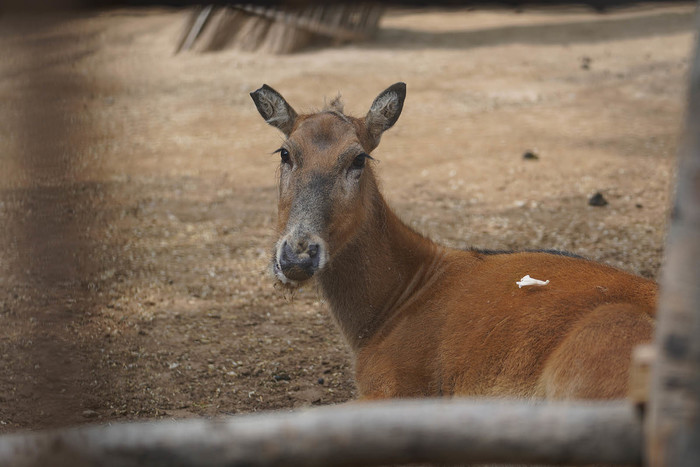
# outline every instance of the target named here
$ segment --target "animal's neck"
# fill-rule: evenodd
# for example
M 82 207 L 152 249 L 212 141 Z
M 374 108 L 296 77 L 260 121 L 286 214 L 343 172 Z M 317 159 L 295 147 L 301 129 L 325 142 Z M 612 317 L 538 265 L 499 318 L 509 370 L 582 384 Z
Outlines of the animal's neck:
M 423 289 L 439 268 L 444 253 L 443 249 L 406 226 L 390 209 L 380 193 L 376 191 L 372 204 L 372 211 L 357 237 L 337 254 L 320 277 L 321 288 L 335 318 L 352 348 L 357 352 L 380 327 Z

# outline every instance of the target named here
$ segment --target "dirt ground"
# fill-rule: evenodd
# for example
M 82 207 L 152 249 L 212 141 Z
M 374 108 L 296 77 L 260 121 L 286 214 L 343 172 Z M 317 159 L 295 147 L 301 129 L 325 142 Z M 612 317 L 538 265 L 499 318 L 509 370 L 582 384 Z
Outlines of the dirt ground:
M 685 83 L 693 37 L 693 5 L 682 3 L 636 7 L 599 14 L 583 8 L 504 10 L 388 10 L 376 41 L 281 56 L 226 51 L 206 54 L 173 54 L 186 14 L 180 10 L 122 10 L 48 18 L 0 17 L 0 432 L 121 420 L 210 416 L 343 402 L 355 397 L 350 354 L 313 286 L 290 299 L 274 287 L 266 267 L 275 238 L 277 149 L 282 136 L 261 120 L 248 94 L 265 82 L 280 91 L 299 110 L 311 110 L 342 91 L 349 113 L 364 114 L 377 93 L 398 80 L 409 84 L 403 115 L 375 152 L 386 197 L 403 219 L 420 231 L 449 246 L 503 249 L 552 248 L 566 250 L 654 278 L 659 273 L 684 107 Z M 610 204 L 594 208 L 586 202 L 598 191 Z M 525 151 L 535 151 L 538 160 L 523 159 Z

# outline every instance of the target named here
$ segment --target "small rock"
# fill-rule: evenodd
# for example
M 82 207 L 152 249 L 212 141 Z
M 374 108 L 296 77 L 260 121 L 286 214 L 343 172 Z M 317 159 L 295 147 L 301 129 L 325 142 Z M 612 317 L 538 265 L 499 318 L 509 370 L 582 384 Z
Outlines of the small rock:
M 323 385 L 325 381 L 324 378 L 318 378 L 317 382 L 318 382 L 319 385 Z
M 82 416 L 85 418 L 94 418 L 98 416 L 98 414 L 96 411 L 92 410 L 86 410 L 82 412 Z
M 594 195 L 589 198 L 588 203 L 590 206 L 594 206 L 599 207 L 604 206 L 608 204 L 608 202 L 600 192 L 596 192 Z
M 643 208 L 643 205 L 640 203 L 636 203 L 635 206 L 636 208 L 641 209 Z
M 291 379 L 291 377 L 287 374 L 281 373 L 283 374 L 278 374 L 273 376 L 273 377 L 275 380 L 276 381 L 290 381 Z
M 320 388 L 312 388 L 310 389 L 303 390 L 294 394 L 294 397 L 298 400 L 304 402 L 308 404 L 318 404 L 322 400 L 324 393 Z
M 590 68 L 590 66 L 592 62 L 592 60 L 590 57 L 586 56 L 585 56 L 581 58 L 581 68 L 585 70 L 591 69 Z
M 537 160 L 540 158 L 539 157 L 535 152 L 531 151 L 526 151 L 522 156 L 523 159 L 528 160 Z

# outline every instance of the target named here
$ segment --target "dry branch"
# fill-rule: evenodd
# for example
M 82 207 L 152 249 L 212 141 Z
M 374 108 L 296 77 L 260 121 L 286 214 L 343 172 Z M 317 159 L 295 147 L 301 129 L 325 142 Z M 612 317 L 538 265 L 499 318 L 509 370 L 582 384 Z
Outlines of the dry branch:
M 272 413 L 215 420 L 196 420 L 140 423 L 85 427 L 52 432 L 10 435 L 0 438 L 0 465 L 19 467 L 50 465 L 151 466 L 210 466 L 219 465 L 274 466 L 378 465 L 417 462 L 462 463 L 467 462 L 573 463 L 640 464 L 642 448 L 641 422 L 631 404 L 619 402 L 576 404 L 531 404 L 497 401 L 440 400 L 357 403 L 291 413 Z
M 219 50 L 230 47 L 245 51 L 259 51 L 275 53 L 291 53 L 299 50 L 314 42 L 321 42 L 332 44 L 369 39 L 378 30 L 380 19 L 385 9 L 380 3 L 344 3 L 342 4 L 310 4 L 303 7 L 268 7 L 252 4 L 234 4 L 221 8 L 210 7 L 195 9 L 187 19 L 183 33 L 178 42 L 177 51 L 191 50 L 201 52 Z

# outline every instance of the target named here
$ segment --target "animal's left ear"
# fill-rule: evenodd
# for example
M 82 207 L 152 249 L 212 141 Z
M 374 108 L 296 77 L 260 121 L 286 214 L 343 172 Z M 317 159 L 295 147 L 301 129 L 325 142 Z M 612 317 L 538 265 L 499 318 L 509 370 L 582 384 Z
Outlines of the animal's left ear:
M 377 96 L 365 118 L 365 124 L 370 144 L 373 150 L 379 143 L 382 133 L 392 127 L 398 119 L 402 110 L 406 94 L 406 83 L 400 82 L 389 87 Z
M 261 88 L 251 93 L 250 94 L 259 112 L 267 123 L 279 129 L 288 137 L 291 132 L 298 115 L 294 110 L 279 93 L 265 83 Z

